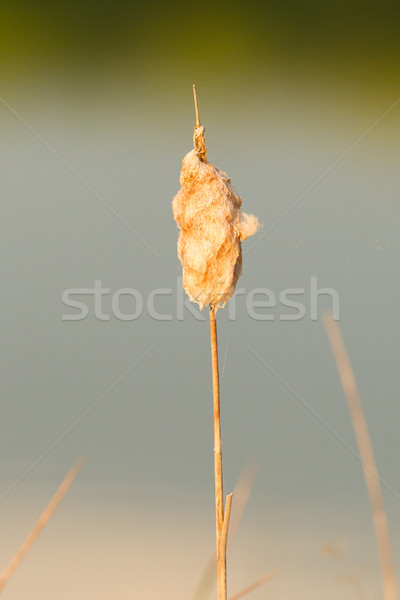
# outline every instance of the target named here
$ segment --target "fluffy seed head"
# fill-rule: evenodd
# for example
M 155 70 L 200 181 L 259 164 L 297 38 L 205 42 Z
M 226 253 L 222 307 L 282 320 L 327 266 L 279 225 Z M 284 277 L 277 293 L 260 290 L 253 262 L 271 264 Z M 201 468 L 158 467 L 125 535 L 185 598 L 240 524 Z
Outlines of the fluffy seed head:
M 178 256 L 183 266 L 183 286 L 191 301 L 197 302 L 202 310 L 206 304 L 216 310 L 224 305 L 233 294 L 242 269 L 242 254 L 241 241 L 254 234 L 260 226 L 255 215 L 248 215 L 241 212 L 241 199 L 232 185 L 230 178 L 223 172 L 207 162 L 206 156 L 207 152 L 204 135 L 204 128 L 199 125 L 194 130 L 194 149 L 184 157 L 180 177 L 181 188 L 172 202 L 174 218 L 181 230 L 178 241 Z

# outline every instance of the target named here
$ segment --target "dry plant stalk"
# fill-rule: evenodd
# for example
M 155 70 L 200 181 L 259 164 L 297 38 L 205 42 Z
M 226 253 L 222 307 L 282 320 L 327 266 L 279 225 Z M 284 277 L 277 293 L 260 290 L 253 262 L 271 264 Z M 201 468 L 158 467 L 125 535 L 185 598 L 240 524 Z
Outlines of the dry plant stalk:
M 229 526 L 229 539 L 231 543 L 239 524 L 250 495 L 251 490 L 253 486 L 256 473 L 256 465 L 252 462 L 248 462 L 245 466 L 238 479 L 232 495 L 235 497 L 235 505 L 230 517 Z M 191 600 L 203 600 L 208 597 L 215 582 L 215 567 L 216 555 L 214 550 L 209 560 L 206 565 Z
M 330 314 L 324 314 L 324 323 L 337 366 L 343 389 L 347 400 L 360 454 L 373 517 L 374 526 L 381 566 L 384 596 L 384 600 L 397 600 L 397 588 L 388 526 L 380 482 L 369 433 L 356 383 L 350 362 L 339 327 Z
M 18 567 L 37 539 L 40 534 L 51 518 L 70 487 L 83 465 L 83 460 L 79 460 L 71 469 L 68 473 L 55 494 L 23 543 L 0 577 L 0 594 Z
M 221 437 L 220 414 L 219 380 L 218 363 L 218 353 L 216 319 L 215 310 L 210 307 L 210 327 L 211 345 L 213 388 L 214 430 L 214 455 L 215 489 L 216 527 L 217 578 L 218 600 L 227 600 L 226 553 L 226 538 L 223 542 L 224 518 L 223 487 L 222 458 L 222 446 Z M 230 515 L 230 502 L 229 508 L 228 519 Z M 225 529 L 227 537 L 227 525 Z
M 183 158 L 180 180 L 181 188 L 173 200 L 173 215 L 181 230 L 178 241 L 178 256 L 183 266 L 183 286 L 192 301 L 197 302 L 201 308 L 209 305 L 213 386 L 214 428 L 214 455 L 215 479 L 217 578 L 218 600 L 227 600 L 226 561 L 226 549 L 230 511 L 232 496 L 228 496 L 224 510 L 222 464 L 218 357 L 216 311 L 223 306 L 233 294 L 242 269 L 242 253 L 241 242 L 257 231 L 259 224 L 256 217 L 241 213 L 241 199 L 232 185 L 229 177 L 207 161 L 207 152 L 204 134 L 205 130 L 200 123 L 195 86 L 193 86 L 195 104 L 196 120 L 193 137 L 194 149 Z

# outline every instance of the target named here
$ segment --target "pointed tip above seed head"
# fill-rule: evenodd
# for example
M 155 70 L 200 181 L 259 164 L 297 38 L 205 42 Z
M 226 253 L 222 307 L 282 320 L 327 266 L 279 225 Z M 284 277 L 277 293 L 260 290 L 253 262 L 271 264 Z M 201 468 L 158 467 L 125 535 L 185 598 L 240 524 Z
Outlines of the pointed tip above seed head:
M 196 91 L 196 87 L 197 86 L 193 85 L 193 90 L 194 100 L 196 119 L 196 128 L 200 127 L 200 120 L 198 107 Z
M 196 88 L 193 84 L 194 106 L 195 106 L 196 122 L 194 130 L 193 139 L 194 147 L 198 156 L 203 162 L 207 162 L 206 156 L 207 152 L 205 138 L 204 134 L 205 128 L 201 126 L 197 101 Z

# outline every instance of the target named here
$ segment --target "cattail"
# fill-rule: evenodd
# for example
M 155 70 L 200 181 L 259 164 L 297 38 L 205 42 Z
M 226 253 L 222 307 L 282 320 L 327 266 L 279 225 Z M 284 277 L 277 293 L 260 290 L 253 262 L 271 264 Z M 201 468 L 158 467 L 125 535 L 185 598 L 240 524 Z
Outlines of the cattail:
M 197 302 L 202 310 L 205 305 L 209 305 L 213 392 L 214 447 L 215 504 L 216 512 L 216 543 L 218 600 L 227 600 L 226 548 L 232 499 L 232 494 L 228 495 L 224 504 L 223 487 L 218 355 L 216 311 L 223 306 L 233 294 L 242 269 L 242 254 L 241 241 L 258 231 L 259 223 L 255 216 L 241 213 L 241 199 L 232 185 L 228 176 L 207 161 L 207 152 L 203 128 L 200 124 L 195 87 L 193 85 L 196 115 L 196 124 L 193 137 L 194 149 L 184 157 L 180 178 L 181 188 L 173 201 L 173 215 L 181 230 L 178 242 L 178 254 L 183 267 L 183 286 L 192 301 Z
M 200 124 L 196 105 L 197 120 L 193 135 L 194 147 L 183 159 L 180 180 L 181 188 L 173 200 L 173 215 L 181 230 L 178 241 L 178 255 L 183 267 L 183 286 L 191 301 L 197 302 L 201 309 L 206 305 L 216 310 L 224 305 L 234 293 L 237 282 L 242 270 L 242 253 L 241 242 L 256 232 L 259 227 L 259 223 L 256 217 L 241 212 L 241 199 L 232 184 L 227 174 L 215 167 L 207 161 L 207 153 L 204 133 L 205 129 Z

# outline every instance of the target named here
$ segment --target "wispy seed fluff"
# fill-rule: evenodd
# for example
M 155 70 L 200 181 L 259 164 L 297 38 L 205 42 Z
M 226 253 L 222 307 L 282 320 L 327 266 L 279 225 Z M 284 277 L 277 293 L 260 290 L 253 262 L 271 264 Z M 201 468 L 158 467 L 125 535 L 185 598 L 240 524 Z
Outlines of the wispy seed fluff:
M 175 197 L 172 204 L 174 218 L 181 230 L 178 241 L 178 256 L 183 266 L 183 286 L 190 299 L 200 305 L 200 309 L 208 305 L 216 310 L 224 305 L 234 293 L 237 282 L 242 270 L 242 251 L 241 242 L 256 232 L 259 227 L 258 218 L 241 212 L 241 199 L 232 185 L 231 180 L 225 173 L 207 162 L 204 127 L 198 125 L 194 130 L 194 149 L 184 157 L 180 177 L 181 188 Z

